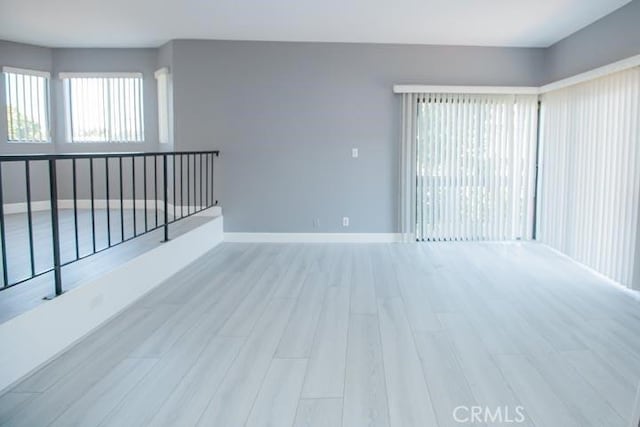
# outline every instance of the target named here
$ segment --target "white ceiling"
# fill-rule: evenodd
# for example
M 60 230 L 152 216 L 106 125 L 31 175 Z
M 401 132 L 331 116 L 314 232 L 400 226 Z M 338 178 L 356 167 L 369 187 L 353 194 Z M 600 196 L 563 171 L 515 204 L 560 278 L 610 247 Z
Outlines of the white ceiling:
M 209 39 L 394 43 L 425 44 L 546 47 L 629 2 L 631 0 L 0 0 L 0 39 L 52 46 L 132 47 L 157 46 L 169 40 L 190 38 Z

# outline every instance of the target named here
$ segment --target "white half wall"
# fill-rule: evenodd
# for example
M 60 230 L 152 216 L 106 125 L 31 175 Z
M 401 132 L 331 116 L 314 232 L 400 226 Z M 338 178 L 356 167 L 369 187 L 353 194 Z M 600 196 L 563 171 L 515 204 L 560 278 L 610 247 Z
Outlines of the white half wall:
M 0 325 L 0 342 L 4 351 L 0 351 L 0 390 L 4 390 L 65 350 L 80 339 L 117 314 L 151 290 L 223 241 L 223 216 L 218 216 L 198 227 L 137 257 L 94 281 L 73 289 L 54 299 Z

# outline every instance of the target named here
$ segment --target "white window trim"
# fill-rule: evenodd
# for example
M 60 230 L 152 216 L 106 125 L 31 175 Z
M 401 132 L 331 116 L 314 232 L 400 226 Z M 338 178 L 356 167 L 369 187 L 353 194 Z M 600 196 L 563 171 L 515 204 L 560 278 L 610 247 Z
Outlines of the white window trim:
M 160 144 L 168 144 L 172 142 L 172 127 L 173 113 L 171 97 L 172 97 L 170 86 L 171 86 L 171 75 L 168 67 L 164 67 L 157 70 L 154 74 L 157 84 L 157 98 L 158 120 L 158 140 Z
M 58 75 L 59 79 L 84 78 L 143 78 L 143 73 L 139 72 L 59 72 Z
M 45 110 L 46 132 L 46 139 L 42 140 L 14 140 L 9 138 L 8 122 L 7 125 L 5 139 L 5 143 L 10 144 L 49 144 L 53 143 L 52 136 L 52 128 L 51 123 L 52 119 L 51 110 L 51 72 L 7 66 L 2 66 L 2 73 L 6 73 L 19 74 L 45 78 L 46 79 L 45 98 Z M 1 102 L 6 102 L 4 98 Z
M 531 94 L 539 94 L 539 88 L 535 87 L 520 87 L 498 86 L 450 86 L 428 85 L 394 85 L 393 90 L 395 94 L 410 93 L 417 93 L 415 94 L 430 93 L 469 94 L 482 94 L 486 95 L 495 94 L 516 95 Z
M 37 70 L 20 68 L 14 67 L 5 66 L 2 68 L 2 72 L 7 73 L 30 75 L 39 77 L 43 77 L 47 79 L 51 79 L 51 75 L 49 72 Z
M 143 138 L 139 141 L 95 141 L 73 140 L 72 136 L 71 109 L 69 94 L 69 86 L 70 82 L 63 82 L 63 101 L 65 128 L 65 142 L 68 144 L 106 144 L 110 145 L 114 144 L 142 144 L 146 143 L 146 135 L 144 131 L 144 74 L 141 72 L 60 72 L 57 77 L 62 80 L 69 80 L 75 78 L 137 78 L 141 79 L 141 84 L 142 96 L 140 100 L 141 105 L 140 116 Z

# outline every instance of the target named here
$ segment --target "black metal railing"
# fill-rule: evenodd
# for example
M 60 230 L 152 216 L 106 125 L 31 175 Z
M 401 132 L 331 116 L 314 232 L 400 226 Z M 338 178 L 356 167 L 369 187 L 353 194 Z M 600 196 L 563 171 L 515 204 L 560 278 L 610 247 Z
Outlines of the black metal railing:
M 54 297 L 63 293 L 62 268 L 68 265 L 162 228 L 164 241 L 169 240 L 169 225 L 217 205 L 214 190 L 214 159 L 219 156 L 219 151 L 190 151 L 180 152 L 7 155 L 0 156 L 0 242 L 2 277 L 1 291 L 49 273 L 53 273 Z M 15 250 L 12 243 L 19 247 Z

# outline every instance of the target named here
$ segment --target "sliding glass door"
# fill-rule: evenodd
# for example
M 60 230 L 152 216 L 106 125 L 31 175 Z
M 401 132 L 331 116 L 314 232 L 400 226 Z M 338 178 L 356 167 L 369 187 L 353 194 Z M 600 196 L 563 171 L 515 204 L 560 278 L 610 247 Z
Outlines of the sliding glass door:
M 588 82 L 544 94 L 542 98 L 541 149 L 541 172 L 539 206 L 539 240 L 563 252 L 588 266 L 629 287 L 633 282 L 634 264 L 638 262 L 638 210 L 640 202 L 640 68 L 637 67 Z
M 502 240 L 531 239 L 533 230 L 538 103 L 536 95 L 478 95 L 456 94 L 422 94 L 417 97 L 416 146 L 416 236 L 418 240 Z

